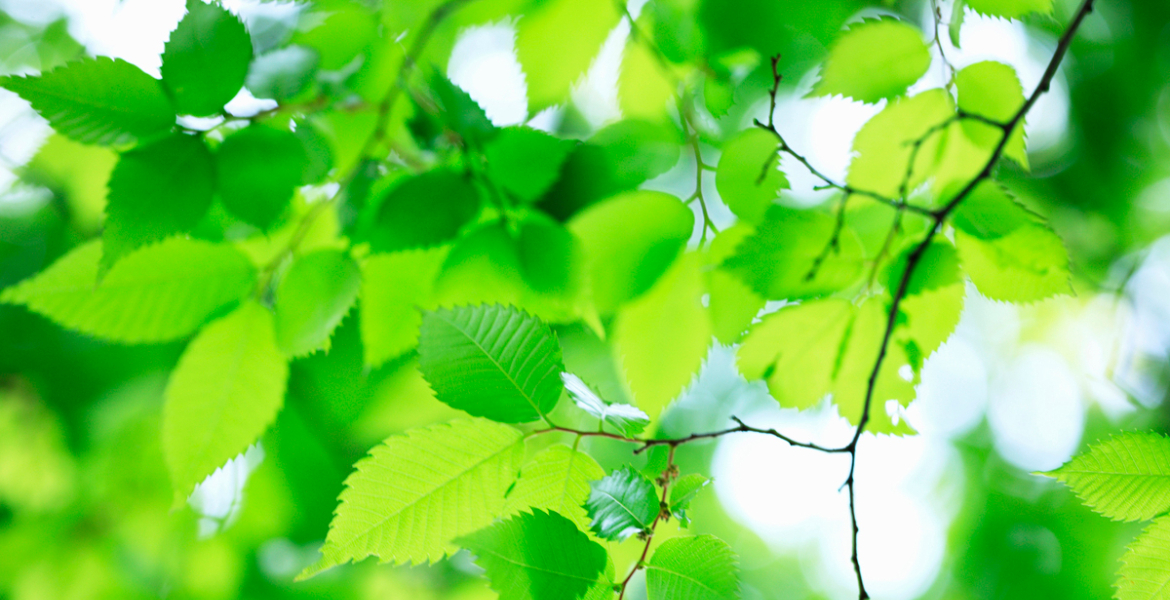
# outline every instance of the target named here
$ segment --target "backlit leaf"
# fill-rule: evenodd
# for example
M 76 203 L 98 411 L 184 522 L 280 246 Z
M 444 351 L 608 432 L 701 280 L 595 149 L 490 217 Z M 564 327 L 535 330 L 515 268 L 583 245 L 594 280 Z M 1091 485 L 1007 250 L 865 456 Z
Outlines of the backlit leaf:
M 1122 566 L 1119 570 L 1116 585 L 1117 591 L 1115 597 L 1119 600 L 1165 600 L 1170 597 L 1170 563 L 1166 559 L 1170 552 L 1170 515 L 1156 520 L 1140 534 L 1128 548 L 1121 558 Z
M 301 572 L 301 580 L 340 564 L 376 555 L 381 562 L 400 563 L 434 562 L 456 551 L 454 540 L 489 525 L 503 510 L 505 492 L 514 480 L 523 457 L 523 435 L 513 427 L 479 419 L 437 424 L 389 437 L 355 465 L 355 470 L 347 479 L 318 562 Z
M 627 466 L 591 484 L 591 491 L 585 506 L 591 521 L 592 531 L 602 539 L 622 541 L 635 534 L 649 529 L 660 511 L 660 503 L 653 484 L 639 472 Z
M 1018 18 L 1030 13 L 1036 13 L 1047 14 L 1051 13 L 1053 4 L 1051 0 L 967 0 L 967 5 L 980 14 L 1008 18 Z
M 757 224 L 763 220 L 768 209 L 778 198 L 780 190 L 790 188 L 789 183 L 784 173 L 779 170 L 778 141 L 772 133 L 758 128 L 742 131 L 724 146 L 716 172 L 716 186 L 722 200 L 738 218 Z
M 991 299 L 1010 302 L 1031 302 L 1070 292 L 1069 260 L 1062 240 L 1048 227 L 1038 224 L 1029 224 L 1000 237 L 990 240 L 980 239 L 960 231 L 956 233 L 956 243 L 963 268 L 981 294 Z
M 1023 90 L 1015 71 L 1010 65 L 992 61 L 983 61 L 964 68 L 957 73 L 955 81 L 958 94 L 958 108 L 964 112 L 984 117 L 1003 124 L 1009 123 L 1025 102 Z M 973 119 L 966 119 L 961 122 L 964 133 L 975 143 L 991 150 L 998 144 L 1003 134 L 1001 129 Z M 1024 137 L 1024 119 L 1013 130 L 1003 154 L 1026 168 L 1028 163 Z
M 356 300 L 361 283 L 361 273 L 357 264 L 344 252 L 337 250 L 319 250 L 297 258 L 282 279 L 276 294 L 275 310 L 277 340 L 281 349 L 290 356 L 301 356 L 320 349 L 329 349 L 329 337 Z
M 954 103 L 946 91 L 941 89 L 932 89 L 910 97 L 893 100 L 879 113 L 869 120 L 858 133 L 853 142 L 854 157 L 850 164 L 846 182 L 853 187 L 891 197 L 902 197 L 904 182 L 907 194 L 927 180 L 939 159 L 938 155 L 943 136 L 942 132 L 926 135 L 934 128 L 952 118 L 955 113 Z M 924 140 L 915 154 L 913 145 L 920 139 Z M 909 169 L 912 155 L 914 159 L 913 169 Z
M 570 519 L 583 531 L 588 531 L 590 520 L 583 506 L 590 494 L 590 482 L 604 478 L 605 472 L 591 456 L 567 446 L 558 444 L 541 451 L 521 469 L 519 479 L 507 496 L 503 514 L 512 515 L 533 508 L 553 511 Z
M 1063 482 L 1071 488 L 1084 503 L 1095 511 L 1111 519 L 1128 521 L 1147 520 L 1170 510 L 1170 439 L 1157 433 L 1130 432 L 1117 435 L 1091 446 L 1087 452 L 1075 457 L 1063 466 L 1046 474 Z
M 529 11 L 518 21 L 516 44 L 517 57 L 526 75 L 528 98 L 532 113 L 567 99 L 571 84 L 585 72 L 612 28 L 617 25 L 620 15 L 614 3 L 585 0 L 548 0 Z M 572 31 L 572 36 L 566 36 L 565 31 Z M 556 52 L 550 52 L 549 48 L 556 48 Z
M 175 112 L 160 82 L 124 60 L 100 57 L 80 59 L 38 76 L 0 77 L 0 86 L 16 93 L 26 100 L 60 133 L 82 143 L 104 145 L 119 145 L 128 144 L 168 132 L 175 124 Z
M 471 414 L 507 423 L 527 422 L 543 418 L 556 406 L 563 388 L 558 376 L 564 369 L 559 345 L 555 336 L 543 322 L 518 309 L 496 305 L 477 305 L 432 311 L 424 314 L 419 336 L 419 362 L 421 370 L 441 401 Z
M 318 67 L 319 59 L 316 52 L 303 46 L 294 45 L 272 51 L 256 57 L 251 63 L 246 80 L 246 86 L 255 97 L 272 99 L 280 101 L 295 97 L 310 86 Z
M 246 302 L 230 314 L 204 328 L 185 350 L 166 387 L 163 417 L 163 445 L 177 498 L 185 498 L 197 484 L 226 462 L 252 445 L 272 422 L 283 403 L 288 370 L 287 364 L 276 344 L 272 313 L 256 302 Z
M 624 116 L 652 121 L 666 118 L 669 109 L 674 102 L 676 85 L 671 75 L 665 71 L 666 67 L 655 54 L 656 50 L 647 45 L 651 42 L 631 36 L 624 49 L 619 72 L 618 89 L 619 106 Z M 646 9 L 638 20 L 641 32 L 653 31 L 653 20 L 649 13 Z
M 253 52 L 251 39 L 242 22 L 234 15 L 215 3 L 208 3 L 198 0 L 189 0 L 186 13 L 170 36 L 163 53 L 161 70 L 163 83 L 171 94 L 178 112 L 199 116 L 218 114 L 223 108 L 240 90 L 247 75 Z
M 657 549 L 646 567 L 647 592 L 649 600 L 734 600 L 739 598 L 739 588 L 737 560 L 735 555 L 726 543 L 711 535 L 669 539 Z
M 839 94 L 859 101 L 871 103 L 901 95 L 915 82 L 925 74 L 931 62 L 929 49 L 920 31 L 914 26 L 893 19 L 869 20 L 852 26 L 833 44 L 820 78 L 813 91 L 813 95 L 830 95 Z
M 448 252 L 446 247 L 432 249 L 404 251 L 370 256 L 362 263 L 361 315 L 360 323 L 364 360 L 367 366 L 375 367 L 410 350 L 417 344 L 422 317 L 419 309 L 434 309 L 434 290 L 435 280 Z

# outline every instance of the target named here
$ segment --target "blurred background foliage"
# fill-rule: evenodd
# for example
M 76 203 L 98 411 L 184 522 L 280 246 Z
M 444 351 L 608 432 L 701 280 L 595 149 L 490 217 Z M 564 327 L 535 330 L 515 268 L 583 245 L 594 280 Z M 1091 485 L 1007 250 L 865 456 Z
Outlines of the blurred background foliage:
M 860 495 L 878 498 L 880 486 L 902 490 L 865 506 L 863 559 L 879 598 L 1107 598 L 1118 556 L 1137 528 L 1095 517 L 1062 487 L 1029 473 L 1058 465 L 1085 444 L 1120 429 L 1166 429 L 1167 350 L 1170 343 L 1170 151 L 1170 4 L 1163 0 L 1102 0 L 1076 41 L 1046 108 L 1058 114 L 1043 136 L 1030 130 L 1032 172 L 1005 165 L 999 175 L 1029 206 L 1050 217 L 1073 257 L 1077 296 L 1019 308 L 971 300 L 948 359 L 923 380 L 920 438 L 865 442 Z M 261 442 L 206 481 L 186 505 L 175 510 L 159 444 L 160 394 L 182 344 L 122 346 L 71 333 L 19 307 L 0 305 L 0 597 L 14 600 L 114 598 L 493 598 L 464 552 L 434 566 L 389 568 L 368 561 L 301 584 L 291 578 L 314 558 L 351 465 L 387 435 L 457 414 L 433 398 L 409 354 L 372 370 L 364 367 L 356 317 L 349 316 L 334 336 L 332 350 L 293 362 L 286 406 Z M 919 0 L 676 0 L 651 3 L 641 10 L 678 30 L 659 35 L 666 56 L 701 60 L 731 83 L 703 90 L 710 116 L 701 133 L 715 143 L 759 117 L 771 80 L 766 58 L 780 52 L 785 76 L 778 126 L 802 129 L 793 139 L 835 150 L 826 122 L 852 119 L 845 100 L 802 100 L 808 77 L 843 24 L 862 15 L 894 13 L 930 29 L 933 4 Z M 699 496 L 692 513 L 697 528 L 728 540 L 741 557 L 746 598 L 848 598 L 851 579 L 835 482 L 841 463 L 750 440 L 681 447 L 681 470 L 715 474 L 716 492 Z M 491 90 L 505 85 L 483 73 L 493 29 L 467 30 L 481 8 L 474 4 L 440 29 L 421 63 L 441 66 L 500 122 L 534 121 L 564 136 L 591 140 L 570 158 L 542 207 L 560 219 L 600 197 L 641 185 L 681 190 L 689 168 L 673 133 L 622 121 L 602 53 L 569 104 L 551 108 L 492 102 Z M 101 228 L 105 188 L 116 154 L 55 136 L 14 94 L 2 92 L 0 107 L 0 289 L 37 272 Z M 305 102 L 339 87 L 356 96 L 352 111 L 334 110 L 314 123 L 331 133 L 335 166 L 352 164 L 373 116 L 368 97 L 392 72 L 378 62 L 400 33 L 422 21 L 436 2 L 325 2 L 311 4 L 235 2 L 262 51 L 295 43 L 314 52 L 319 76 L 275 89 L 282 102 Z M 167 32 L 182 13 L 182 2 L 62 2 L 0 1 L 0 73 L 45 71 L 86 53 L 118 54 L 151 69 Z M 715 351 L 698 380 L 665 419 L 662 432 L 679 435 L 720 426 L 732 413 L 817 432 L 841 427 L 830 415 L 780 415 L 765 391 L 736 378 L 727 351 Z M 964 45 L 1020 45 L 1023 56 L 1045 61 L 1074 3 L 1057 0 L 1053 17 L 1030 16 L 1021 24 L 966 15 Z M 397 117 L 404 158 L 443 147 L 427 112 Z M 590 450 L 607 469 L 625 463 L 629 448 L 598 439 Z M 452 127 L 476 128 L 455 92 L 432 100 L 457 117 Z M 584 326 L 564 326 L 561 338 L 592 336 Z M 983 366 L 980 375 L 952 367 L 971 358 Z M 954 19 L 952 2 L 941 3 L 944 22 Z M 955 395 L 977 397 L 962 406 L 947 403 Z M 481 10 L 508 12 L 495 0 Z M 804 202 L 824 201 L 806 188 Z

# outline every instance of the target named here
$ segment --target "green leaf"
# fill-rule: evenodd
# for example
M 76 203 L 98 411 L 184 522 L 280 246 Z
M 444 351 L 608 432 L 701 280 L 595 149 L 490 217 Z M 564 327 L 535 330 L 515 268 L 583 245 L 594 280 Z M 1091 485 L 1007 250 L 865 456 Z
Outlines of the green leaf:
M 862 274 L 864 261 L 860 244 L 852 230 L 846 226 L 839 233 L 836 249 L 830 247 L 837 224 L 835 216 L 811 210 L 799 210 L 775 205 L 768 210 L 767 217 L 754 234 L 739 244 L 734 255 L 723 262 L 723 267 L 737 275 L 758 294 L 769 299 L 805 299 L 833 293 L 852 285 Z
M 919 260 L 912 278 L 907 287 L 905 295 L 907 297 L 959 283 L 961 279 L 958 256 L 953 245 L 946 241 L 935 240 L 929 245 Z M 909 256 L 916 248 L 918 244 L 909 247 L 888 267 L 886 285 L 891 294 L 898 290 L 908 264 Z
M 619 70 L 618 81 L 618 103 L 624 117 L 653 121 L 666 119 L 670 108 L 674 107 L 676 87 L 674 74 L 665 71 L 666 67 L 656 54 L 658 50 L 649 46 L 647 41 L 631 35 L 625 46 Z M 654 31 L 654 21 L 650 10 L 644 10 L 638 21 L 639 30 L 643 32 Z
M 631 467 L 626 466 L 597 481 L 592 482 L 590 494 L 585 506 L 591 521 L 592 531 L 602 539 L 622 541 L 637 533 L 648 530 L 659 514 L 661 504 L 652 482 Z
M 378 19 L 368 7 L 352 3 L 335 3 L 325 8 L 324 21 L 310 29 L 296 32 L 290 40 L 292 44 L 308 47 L 315 51 L 320 58 L 320 69 L 330 71 L 343 70 L 365 52 L 370 43 L 378 38 Z
M 952 222 L 958 230 L 982 240 L 991 240 L 1003 237 L 1019 229 L 1032 225 L 1043 225 L 1043 220 L 1014 200 L 999 183 L 985 180 L 976 186 L 955 210 Z
M 282 405 L 288 373 L 288 365 L 276 344 L 272 313 L 256 302 L 246 302 L 233 312 L 205 327 L 186 348 L 169 380 L 165 393 L 162 442 L 177 501 L 186 498 L 195 486 L 227 461 L 246 450 L 271 425 Z
M 711 482 L 711 479 L 702 475 L 693 473 L 681 477 L 671 485 L 670 492 L 670 505 L 672 511 L 684 510 L 688 508 L 691 501 L 697 496 L 699 492 Z
M 708 264 L 705 271 L 708 300 L 708 309 L 713 334 L 718 341 L 725 344 L 733 344 L 739 341 L 756 316 L 765 306 L 767 301 L 731 271 L 720 266 L 727 258 L 734 254 L 736 247 L 746 238 L 754 233 L 754 228 L 743 222 L 739 222 L 718 233 L 708 248 L 706 260 Z
M 465 91 L 454 84 L 442 72 L 436 71 L 431 74 L 431 88 L 439 105 L 439 118 L 446 124 L 446 128 L 473 143 L 480 143 L 494 136 L 497 130 L 485 113 L 484 109 Z
M 456 551 L 454 540 L 485 527 L 502 512 L 505 492 L 515 479 L 524 453 L 523 435 L 515 428 L 476 418 L 433 425 L 389 437 L 355 465 L 355 470 L 347 479 L 318 562 L 304 570 L 297 579 L 305 579 L 331 567 L 373 555 L 382 562 L 403 563 L 434 562 Z
M 365 365 L 375 367 L 416 347 L 422 318 L 419 308 L 434 309 L 434 283 L 448 253 L 448 248 L 441 247 L 436 249 L 415 250 L 369 256 L 362 265 L 361 312 L 360 326 Z
M 984 15 L 1007 18 L 1018 18 L 1030 13 L 1051 14 L 1053 4 L 1052 0 L 967 0 L 967 5 L 976 12 Z
M 891 101 L 885 108 L 866 123 L 855 137 L 852 148 L 855 155 L 849 166 L 846 182 L 855 188 L 892 197 L 903 197 L 902 183 L 907 182 L 906 193 L 911 192 L 928 179 L 939 161 L 940 147 L 945 136 L 942 132 L 927 136 L 928 132 L 955 116 L 954 102 L 944 89 L 932 89 L 908 98 L 901 98 Z M 912 155 L 915 159 L 910 178 L 906 178 Z M 914 143 L 920 139 L 924 139 L 915 155 Z
M 102 234 L 103 243 L 102 270 L 108 269 L 119 258 L 140 247 L 192 229 L 198 224 L 210 207 L 214 197 L 215 165 L 211 152 L 200 137 L 176 134 L 128 151 L 122 155 L 110 176 L 106 224 Z
M 736 556 L 725 542 L 711 535 L 669 539 L 656 550 L 646 567 L 647 596 L 649 600 L 734 600 L 739 598 L 738 570 Z
M 297 258 L 284 276 L 277 291 L 275 304 L 277 340 L 281 349 L 290 356 L 301 356 L 322 349 L 329 349 L 329 337 L 356 300 L 361 284 L 361 273 L 359 267 L 345 252 L 338 250 L 319 250 Z
M 293 45 L 266 53 L 255 58 L 251 63 L 246 80 L 246 86 L 255 97 L 264 99 L 285 100 L 295 97 L 307 88 L 312 82 L 317 70 L 319 60 L 316 52 L 303 46 Z
M 1032 302 L 1071 292 L 1068 254 L 1060 237 L 1049 228 L 1038 224 L 1030 224 L 1005 235 L 991 240 L 980 239 L 960 231 L 955 236 L 962 267 L 981 294 L 990 299 L 1009 302 Z
M 1008 124 L 1025 102 L 1022 86 L 1014 69 L 1009 65 L 992 61 L 983 61 L 966 67 L 957 73 L 955 80 L 958 96 L 958 108 L 964 112 L 984 117 L 1000 123 Z M 966 119 L 961 122 L 962 130 L 972 142 L 992 152 L 998 144 L 1003 134 L 1002 129 L 973 119 Z M 1021 121 L 1013 130 L 1003 153 L 1027 169 L 1028 163 L 1024 135 L 1025 120 Z
M 526 127 L 509 127 L 504 129 L 484 148 L 484 157 L 493 180 L 502 188 L 524 202 L 534 202 L 556 181 L 563 163 L 576 145 L 574 141 L 561 139 L 540 131 Z
M 716 186 L 722 200 L 738 218 L 754 223 L 761 223 L 768 209 L 778 198 L 781 189 L 789 189 L 790 185 L 784 173 L 778 169 L 779 164 L 778 141 L 772 133 L 758 128 L 753 128 L 740 133 L 725 145 L 716 172 Z
M 38 76 L 0 77 L 0 86 L 16 93 L 23 98 L 60 133 L 82 143 L 102 145 L 125 145 L 168 132 L 174 126 L 176 115 L 161 84 L 135 66 L 120 59 L 100 57 L 80 59 Z
M 562 380 L 569 395 L 582 410 L 610 425 L 622 435 L 628 437 L 632 437 L 641 433 L 649 423 L 649 416 L 639 409 L 631 405 L 618 403 L 614 404 L 606 404 L 596 392 L 577 376 L 570 373 L 562 373 Z
M 853 25 L 832 45 L 820 78 L 811 95 L 821 96 L 839 94 L 862 102 L 873 103 L 904 94 L 908 88 L 926 73 L 931 61 L 929 47 L 916 27 L 893 19 L 867 20 Z
M 301 179 L 301 184 L 313 184 L 322 181 L 334 166 L 334 158 L 329 139 L 310 121 L 306 119 L 297 122 L 295 134 L 302 144 L 306 157 L 305 167 Z
M 169 91 L 179 113 L 200 116 L 219 114 L 225 105 L 240 91 L 247 75 L 253 52 L 251 39 L 242 22 L 234 15 L 217 4 L 193 0 L 188 0 L 186 14 L 171 34 L 162 57 L 161 73 L 163 83 Z
M 1141 534 L 1135 539 L 1121 559 L 1122 565 L 1118 572 L 1116 599 L 1121 600 L 1167 600 L 1170 596 L 1170 563 L 1166 558 L 1170 553 L 1170 517 L 1163 517 L 1156 520 Z
M 308 159 L 303 145 L 293 133 L 261 125 L 251 125 L 227 136 L 216 152 L 220 196 L 226 208 L 242 220 L 263 229 L 269 228 L 286 210 L 296 188 L 300 183 Z
M 1075 457 L 1063 466 L 1046 474 L 1067 484 L 1087 506 L 1110 519 L 1128 521 L 1147 520 L 1170 510 L 1170 438 L 1155 433 L 1126 432 L 1091 446 L 1087 453 Z
M 589 0 L 547 0 L 525 14 L 518 22 L 516 38 L 517 57 L 526 75 L 530 112 L 534 114 L 547 107 L 565 100 L 568 96 L 571 85 L 586 71 L 613 27 L 618 24 L 620 16 L 615 4 L 604 2 L 600 3 Z
M 478 192 L 470 180 L 462 174 L 450 169 L 439 169 L 404 179 L 395 185 L 381 202 L 367 234 L 373 252 L 388 252 L 436 245 L 454 239 L 463 227 L 469 223 L 479 211 L 480 202 Z
M 76 248 L 39 274 L 0 292 L 0 302 L 23 305 L 65 327 L 108 340 L 130 343 L 146 343 L 173 340 L 192 333 L 217 309 L 252 292 L 256 274 L 254 268 L 244 255 L 232 247 L 185 239 L 171 239 L 130 254 L 113 266 L 99 284 L 97 276 L 102 249 L 99 242 L 91 242 Z
M 531 513 L 524 513 L 463 538 L 459 542 L 478 557 L 476 563 L 484 569 L 493 589 L 499 593 L 500 600 L 578 600 L 594 585 L 609 560 L 605 549 L 576 528 L 571 521 L 557 513 L 536 510 Z
M 590 520 L 583 506 L 590 494 L 589 482 L 604 478 L 605 472 L 592 457 L 580 451 L 558 444 L 543 450 L 521 469 L 519 478 L 513 489 L 509 491 L 502 514 L 511 515 L 533 508 L 553 511 L 570 519 L 583 531 L 588 531 Z
M 706 289 L 702 278 L 700 254 L 691 252 L 679 258 L 651 289 L 619 310 L 614 328 L 614 338 L 625 376 L 636 404 L 652 416 L 658 416 L 665 408 L 691 381 L 699 369 L 712 341 L 711 325 L 701 299 Z
M 948 32 L 951 43 L 956 48 L 961 48 L 961 39 L 960 35 L 962 26 L 965 19 L 967 0 L 955 0 L 952 5 L 950 22 L 948 28 Z
M 684 247 L 692 232 L 694 221 L 694 214 L 675 197 L 660 192 L 638 191 L 620 195 L 593 206 L 574 217 L 568 224 L 569 229 L 581 241 L 587 261 L 593 300 L 600 313 L 611 313 L 620 305 L 646 292 L 669 267 Z M 613 235 L 615 231 L 622 231 L 621 237 Z
M 543 418 L 556 406 L 563 388 L 558 376 L 564 370 L 560 347 L 552 331 L 541 321 L 518 309 L 493 305 L 478 305 L 426 312 L 423 316 L 419 339 L 419 367 L 441 402 L 474 415 L 508 423 L 527 422 Z
M 784 307 L 766 317 L 750 331 L 737 352 L 737 364 L 745 379 L 765 379 L 770 392 L 784 408 L 808 409 L 830 394 L 841 415 L 856 425 L 861 419 L 867 384 L 888 318 L 879 301 L 870 300 L 857 307 L 848 301 L 839 299 L 823 299 Z M 902 423 L 893 423 L 885 409 L 887 400 L 897 400 L 904 406 L 914 398 L 913 383 L 899 375 L 899 369 L 913 361 L 905 355 L 903 345 L 891 345 L 876 383 L 868 431 L 876 433 L 910 433 L 910 429 Z

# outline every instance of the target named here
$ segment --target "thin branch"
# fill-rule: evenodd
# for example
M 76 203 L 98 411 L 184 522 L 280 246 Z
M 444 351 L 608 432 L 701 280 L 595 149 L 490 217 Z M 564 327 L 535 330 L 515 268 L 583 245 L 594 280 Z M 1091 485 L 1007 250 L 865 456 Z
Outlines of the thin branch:
M 628 437 L 603 431 L 590 431 L 558 426 L 535 430 L 529 435 L 538 435 L 553 432 L 560 432 L 585 437 L 598 437 L 616 440 L 639 445 L 632 453 L 640 454 L 653 447 L 666 446 L 673 448 L 696 441 L 713 439 L 736 433 L 757 433 L 777 438 L 792 446 L 828 453 L 844 453 L 848 450 L 841 448 L 831 448 L 807 442 L 802 442 L 783 434 L 772 428 L 759 428 L 748 425 L 736 416 L 730 417 L 738 426 L 706 433 L 696 433 L 677 438 L 647 439 Z
M 670 514 L 667 499 L 671 482 L 677 477 L 677 470 L 674 464 L 675 449 L 672 445 L 668 454 L 667 465 L 660 478 L 662 490 L 659 511 L 645 535 L 645 542 L 640 557 L 620 585 L 618 600 L 622 600 L 629 584 L 635 574 L 645 566 L 650 547 L 652 543 L 657 524 L 669 518 Z

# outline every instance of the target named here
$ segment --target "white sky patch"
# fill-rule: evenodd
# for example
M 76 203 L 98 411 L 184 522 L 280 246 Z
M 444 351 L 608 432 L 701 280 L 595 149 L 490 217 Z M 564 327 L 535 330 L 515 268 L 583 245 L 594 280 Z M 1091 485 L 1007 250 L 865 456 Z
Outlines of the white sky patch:
M 469 28 L 461 33 L 452 51 L 448 64 L 448 75 L 453 82 L 468 93 L 485 111 L 490 120 L 497 126 L 522 124 L 528 116 L 525 77 L 515 53 L 515 29 L 512 23 L 505 21 L 499 23 Z
M 200 517 L 198 524 L 198 534 L 200 538 L 206 538 L 224 529 L 232 524 L 242 508 L 244 500 L 244 488 L 251 474 L 263 461 L 265 454 L 260 443 L 256 443 L 215 471 L 196 487 L 187 502 Z

